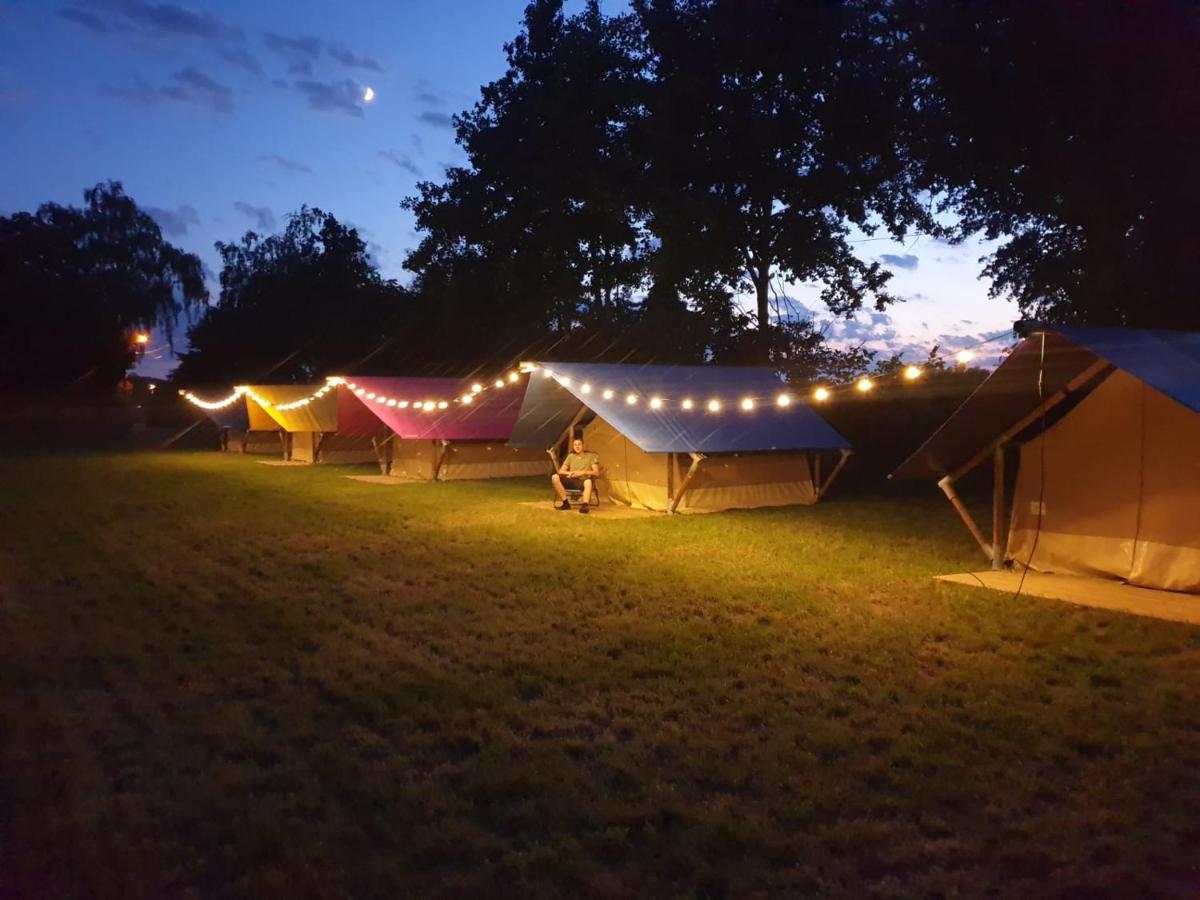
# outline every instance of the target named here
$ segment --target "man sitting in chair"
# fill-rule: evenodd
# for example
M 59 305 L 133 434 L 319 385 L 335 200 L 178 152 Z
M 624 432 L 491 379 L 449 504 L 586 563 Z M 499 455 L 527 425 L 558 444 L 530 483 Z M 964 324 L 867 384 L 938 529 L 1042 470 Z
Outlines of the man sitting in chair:
M 556 473 L 552 475 L 552 483 L 556 494 L 560 502 L 559 510 L 567 510 L 571 508 L 568 496 L 568 490 L 581 492 L 579 512 L 588 514 L 593 487 L 593 480 L 600 475 L 599 454 L 585 450 L 583 440 L 576 437 L 572 442 L 572 452 L 568 454 Z

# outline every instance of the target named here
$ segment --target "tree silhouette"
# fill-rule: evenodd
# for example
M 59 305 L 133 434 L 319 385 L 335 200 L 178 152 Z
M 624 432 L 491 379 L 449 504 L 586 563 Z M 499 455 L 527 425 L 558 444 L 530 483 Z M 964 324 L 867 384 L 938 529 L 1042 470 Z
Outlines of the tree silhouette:
M 251 231 L 238 242 L 216 243 L 222 258 L 220 299 L 188 331 L 191 346 L 172 378 L 182 384 L 223 384 L 246 381 L 305 382 L 357 364 L 386 342 L 403 307 L 403 290 L 380 277 L 357 230 L 341 223 L 331 214 L 305 206 L 292 216 L 282 234 L 263 237 Z
M 0 386 L 60 388 L 73 385 L 99 389 L 112 388 L 136 359 L 135 332 L 161 326 L 170 336 L 179 314 L 207 299 L 200 260 L 163 240 L 159 226 L 126 194 L 119 182 L 108 181 L 84 191 L 84 208 L 45 203 L 34 213 L 18 213 L 0 220 Z
M 913 147 L 943 179 L 948 192 L 945 208 L 958 214 L 958 238 L 981 231 L 988 239 L 1008 239 L 989 259 L 984 272 L 993 279 L 992 294 L 1014 296 L 1024 314 L 1052 321 L 1147 327 L 1200 328 L 1200 309 L 1191 277 L 1200 252 L 1200 233 L 1195 226 L 1195 198 L 1200 196 L 1200 11 L 1191 2 L 1132 3 L 1114 0 L 1081 5 L 1059 2 L 947 3 L 936 0 L 900 0 L 893 6 L 916 57 L 921 61 L 922 107 L 930 123 Z

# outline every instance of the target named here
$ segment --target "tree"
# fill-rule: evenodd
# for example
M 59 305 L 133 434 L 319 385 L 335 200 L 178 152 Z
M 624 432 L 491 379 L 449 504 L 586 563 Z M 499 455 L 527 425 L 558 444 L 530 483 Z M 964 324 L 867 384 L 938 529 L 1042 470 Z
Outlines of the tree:
M 894 300 L 885 290 L 890 273 L 855 256 L 848 239 L 851 223 L 870 233 L 880 226 L 897 236 L 912 226 L 934 228 L 920 197 L 920 170 L 904 152 L 915 120 L 908 61 L 879 3 L 761 0 L 749 6 L 736 0 L 635 0 L 634 7 L 645 36 L 648 70 L 644 114 L 638 123 L 639 157 L 645 159 L 647 224 L 673 259 L 665 269 L 723 285 L 731 291 L 750 288 L 755 296 L 755 358 L 765 362 L 772 354 L 772 279 L 818 281 L 825 285 L 821 299 L 835 315 L 851 315 L 870 299 L 879 310 Z
M 1200 124 L 1200 10 L 1191 2 L 1137 3 L 1115 0 L 1086 4 L 1029 0 L 992 3 L 946 3 L 941 0 L 901 0 L 894 6 L 921 67 L 922 106 L 929 123 L 914 151 L 925 157 L 948 190 L 945 208 L 958 215 L 957 237 L 981 232 L 989 239 L 1008 239 L 986 262 L 993 294 L 1014 296 L 1025 315 L 1052 321 L 1143 327 L 1200 328 L 1193 269 L 1200 254 L 1200 233 L 1195 224 L 1195 198 L 1200 195 L 1197 135 Z
M 414 289 L 442 309 L 444 328 L 456 336 L 447 351 L 464 358 L 484 358 L 502 347 L 511 352 L 556 346 L 584 335 L 598 342 L 613 338 L 636 320 L 634 293 L 643 280 L 639 225 L 631 209 L 630 181 L 636 176 L 626 133 L 636 95 L 633 20 L 628 16 L 604 17 L 593 0 L 577 15 L 564 17 L 561 0 L 535 0 L 526 9 L 521 33 L 505 47 L 509 67 L 501 78 L 483 87 L 481 101 L 456 119 L 457 141 L 468 156 L 468 166 L 449 169 L 444 183 L 423 182 L 403 206 L 413 212 L 425 238 L 404 264 L 417 275 Z
M 170 335 L 179 314 L 207 299 L 200 260 L 165 241 L 157 224 L 125 193 L 120 183 L 109 181 L 84 191 L 84 208 L 45 203 L 34 213 L 17 213 L 0 221 L 0 386 L 60 388 L 75 385 L 108 390 L 120 381 L 137 356 L 134 332 L 162 326 Z
M 182 385 L 263 380 L 285 382 L 306 381 L 359 365 L 384 344 L 404 310 L 404 292 L 394 283 L 381 278 L 356 230 L 339 222 L 333 215 L 307 205 L 291 216 L 283 233 L 264 237 L 248 231 L 239 242 L 216 243 L 222 262 L 220 299 L 188 331 L 191 346 L 172 378 Z

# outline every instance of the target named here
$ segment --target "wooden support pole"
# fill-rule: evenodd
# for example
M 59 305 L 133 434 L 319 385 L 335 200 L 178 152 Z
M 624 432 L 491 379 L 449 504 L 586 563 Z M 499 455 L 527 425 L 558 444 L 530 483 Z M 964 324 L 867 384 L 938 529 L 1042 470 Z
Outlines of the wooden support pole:
M 840 458 L 823 483 L 819 487 L 817 491 L 817 498 L 823 497 L 848 461 L 853 454 L 852 450 L 843 447 L 840 451 Z
M 953 487 L 953 480 L 948 476 L 940 480 L 938 484 L 962 519 L 973 536 L 987 557 L 992 559 L 992 548 L 985 539 L 982 533 L 959 496 Z
M 993 476 L 992 544 L 992 570 L 998 570 L 1003 567 L 1004 557 L 1004 529 L 1003 525 L 1004 511 L 1005 479 L 1005 451 L 1002 445 L 996 447 L 994 453 Z
M 667 511 L 670 515 L 675 513 L 691 483 L 701 463 L 706 457 L 701 453 L 689 452 L 692 462 L 680 486 L 677 494 L 670 500 Z
M 394 431 L 389 431 L 388 436 L 379 442 L 375 436 L 371 434 L 371 442 L 382 474 L 390 475 L 394 456 L 394 447 L 393 440 L 396 435 Z
M 819 499 L 822 493 L 821 467 L 822 463 L 822 455 L 821 451 L 809 451 L 810 469 L 810 474 L 816 498 Z
M 449 442 L 444 440 L 439 440 L 434 442 L 434 457 L 433 480 L 440 480 L 440 473 L 447 454 L 447 449 Z
M 991 456 L 995 448 L 1007 443 L 1015 436 L 1056 406 L 1102 371 L 1114 368 L 1104 360 L 1098 359 L 1054 394 L 1003 432 L 996 438 L 948 476 L 953 483 Z

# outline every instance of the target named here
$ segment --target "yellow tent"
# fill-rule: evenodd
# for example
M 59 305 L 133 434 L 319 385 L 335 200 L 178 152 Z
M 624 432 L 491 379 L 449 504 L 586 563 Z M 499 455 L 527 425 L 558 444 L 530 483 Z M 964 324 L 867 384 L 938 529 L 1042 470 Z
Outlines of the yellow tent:
M 283 432 L 284 459 L 296 461 L 342 464 L 375 462 L 376 458 L 369 434 L 339 434 L 339 393 L 332 389 L 319 395 L 320 385 L 249 385 L 247 391 L 247 409 L 251 430 L 279 430 Z

